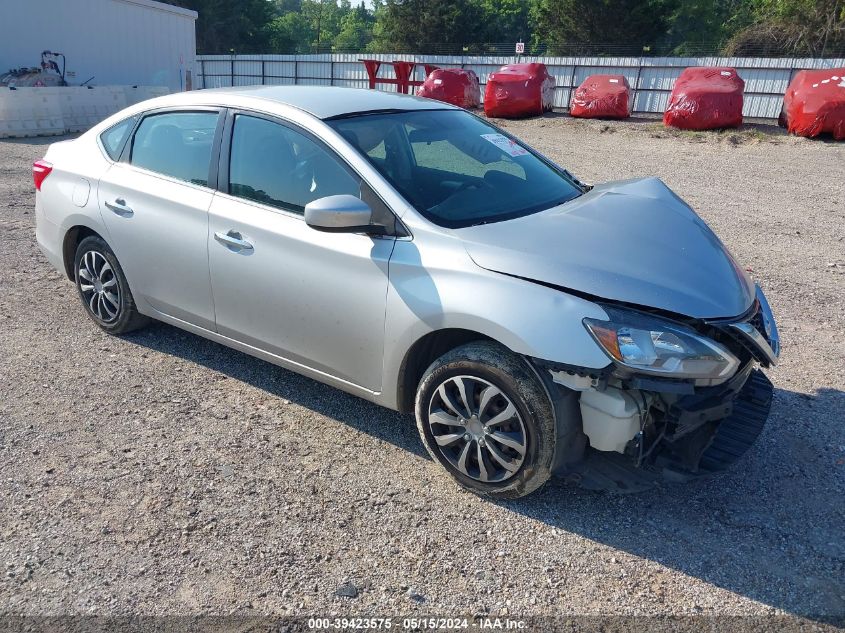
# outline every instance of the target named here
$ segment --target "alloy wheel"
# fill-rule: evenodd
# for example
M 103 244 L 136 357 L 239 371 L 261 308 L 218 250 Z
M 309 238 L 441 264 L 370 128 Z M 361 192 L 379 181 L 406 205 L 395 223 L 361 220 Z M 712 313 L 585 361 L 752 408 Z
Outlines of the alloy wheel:
M 501 389 L 479 377 L 463 375 L 448 378 L 437 387 L 430 400 L 428 410 L 428 427 L 439 451 L 448 462 L 463 475 L 484 483 L 496 483 L 508 480 L 518 472 L 525 460 L 528 440 L 523 421 L 515 405 Z
M 80 291 L 86 304 L 92 315 L 104 323 L 110 323 L 116 320 L 120 314 L 121 292 L 117 277 L 113 268 L 102 253 L 92 250 L 84 253 L 79 262 L 78 274 Z

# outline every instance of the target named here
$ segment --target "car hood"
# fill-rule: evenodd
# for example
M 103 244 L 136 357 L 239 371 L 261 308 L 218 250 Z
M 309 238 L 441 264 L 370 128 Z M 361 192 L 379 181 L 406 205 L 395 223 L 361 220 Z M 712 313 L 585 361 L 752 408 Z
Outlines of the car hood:
M 737 316 L 748 310 L 754 299 L 754 284 L 716 236 L 693 210 L 656 177 L 600 184 L 581 197 L 548 210 L 513 220 L 469 227 L 456 231 L 473 261 L 485 269 L 584 293 L 600 298 L 660 309 L 695 318 L 716 318 Z

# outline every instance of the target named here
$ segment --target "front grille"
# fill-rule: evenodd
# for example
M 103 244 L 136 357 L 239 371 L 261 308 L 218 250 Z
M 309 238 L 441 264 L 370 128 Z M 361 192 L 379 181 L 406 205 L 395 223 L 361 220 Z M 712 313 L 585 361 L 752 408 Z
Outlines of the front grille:
M 745 336 L 739 331 L 729 327 L 722 329 L 725 336 L 730 342 L 728 345 L 735 354 L 741 349 L 743 353 L 737 354 L 741 358 L 746 355 L 761 363 L 767 363 L 768 361 L 762 352 Z
M 719 334 L 718 339 L 742 360 L 752 358 L 761 364 L 768 365 L 769 361 L 765 354 L 750 340 L 738 330 L 732 327 L 730 323 L 714 324 Z M 754 306 L 750 314 L 744 318 L 733 323 L 749 323 L 761 334 L 766 341 L 770 343 L 764 327 L 762 313 L 759 303 L 755 302 Z
M 758 306 L 754 314 L 747 322 L 751 324 L 758 332 L 760 332 L 767 341 L 770 342 L 765 327 L 761 310 Z

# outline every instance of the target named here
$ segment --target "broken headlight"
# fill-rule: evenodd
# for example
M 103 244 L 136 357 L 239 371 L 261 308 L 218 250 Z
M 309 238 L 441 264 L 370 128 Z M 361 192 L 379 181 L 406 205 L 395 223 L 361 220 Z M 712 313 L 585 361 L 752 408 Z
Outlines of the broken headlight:
M 680 324 L 649 315 L 603 306 L 610 320 L 587 318 L 583 320 L 584 325 L 606 353 L 618 364 L 636 372 L 682 379 L 705 379 L 718 383 L 734 375 L 740 360 L 719 343 L 709 339 Z

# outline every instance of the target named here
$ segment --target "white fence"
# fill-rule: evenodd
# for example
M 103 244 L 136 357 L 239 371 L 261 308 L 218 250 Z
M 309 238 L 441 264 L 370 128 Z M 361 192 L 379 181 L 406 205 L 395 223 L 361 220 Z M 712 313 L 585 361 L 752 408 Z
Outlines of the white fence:
M 523 57 L 522 61 L 543 62 L 556 80 L 555 107 L 568 108 L 573 90 L 589 75 L 601 73 L 625 75 L 632 88 L 633 112 L 660 113 L 664 111 L 675 80 L 683 69 L 690 66 L 733 66 L 745 81 L 744 117 L 776 119 L 781 109 L 783 94 L 797 70 L 845 67 L 845 59 L 781 58 L 667 57 Z M 400 60 L 417 62 L 411 80 L 424 80 L 423 63 L 447 67 L 461 67 L 475 71 L 482 85 L 482 97 L 488 75 L 503 65 L 516 62 L 515 57 L 447 56 L 368 54 L 316 54 L 312 55 L 206 55 L 197 57 L 197 86 L 206 88 L 258 84 L 280 85 L 294 84 L 368 87 L 368 77 L 361 58 L 375 59 L 385 62 Z M 393 69 L 389 63 L 383 63 L 378 77 L 394 78 Z M 378 85 L 381 90 L 397 90 L 394 85 Z

